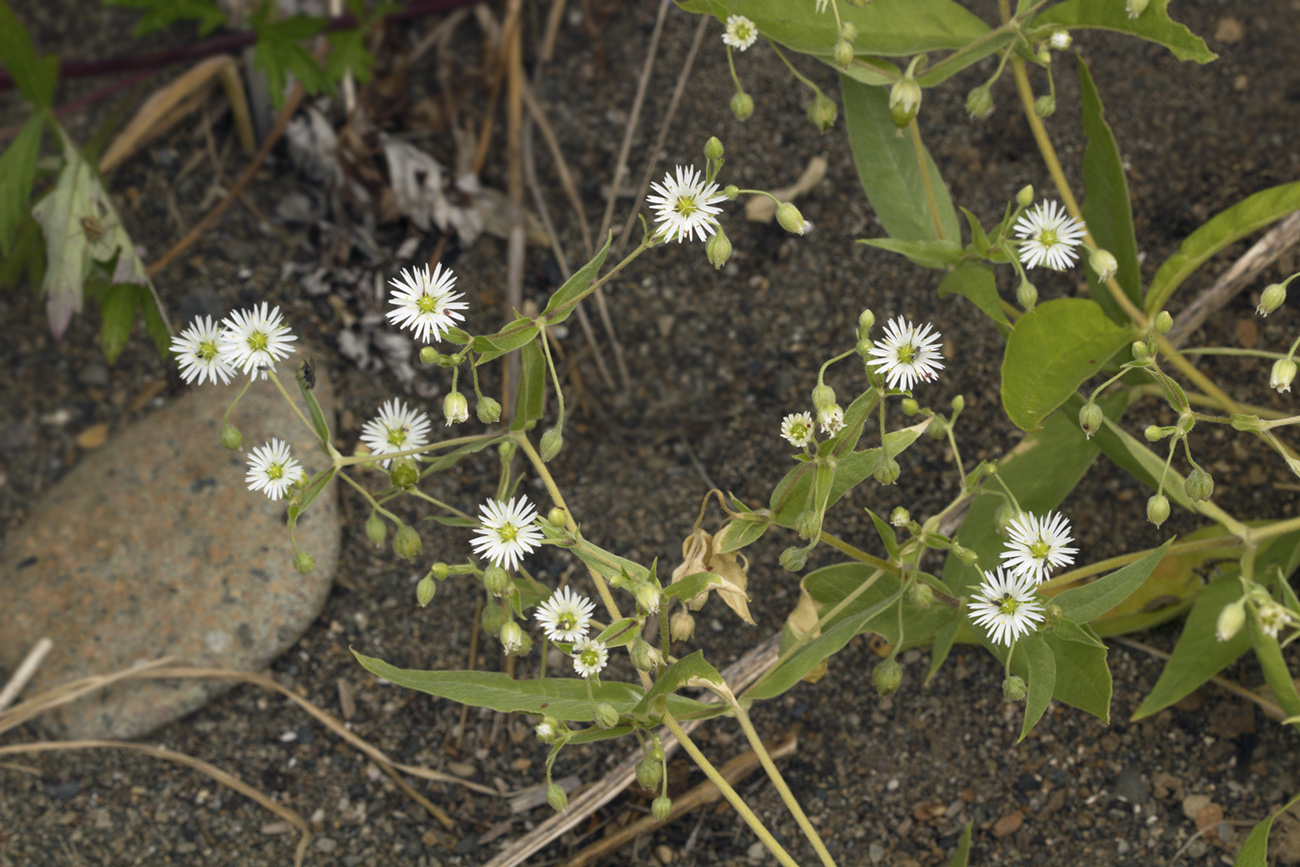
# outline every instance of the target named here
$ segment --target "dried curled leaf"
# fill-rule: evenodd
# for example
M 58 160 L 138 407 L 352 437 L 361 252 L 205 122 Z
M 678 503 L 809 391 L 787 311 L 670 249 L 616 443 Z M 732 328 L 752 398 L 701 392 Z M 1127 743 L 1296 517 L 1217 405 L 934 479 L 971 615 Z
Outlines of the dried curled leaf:
M 740 618 L 751 625 L 755 623 L 748 609 L 747 580 L 748 561 L 738 551 L 719 555 L 714 551 L 713 537 L 702 529 L 697 529 L 683 541 L 683 561 L 672 573 L 673 584 L 698 572 L 712 572 L 724 578 L 724 583 L 712 589 Z M 707 601 L 708 591 L 698 595 L 688 603 L 691 610 L 699 611 Z

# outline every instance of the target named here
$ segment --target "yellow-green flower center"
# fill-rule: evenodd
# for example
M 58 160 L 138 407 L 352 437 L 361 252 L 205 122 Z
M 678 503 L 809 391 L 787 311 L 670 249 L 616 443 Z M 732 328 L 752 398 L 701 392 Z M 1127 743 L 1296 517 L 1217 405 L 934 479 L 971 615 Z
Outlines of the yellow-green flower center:
M 1040 538 L 1029 546 L 1029 553 L 1033 559 L 1040 560 L 1045 559 L 1051 549 L 1049 543 Z
M 388 431 L 387 440 L 388 444 L 394 446 L 403 446 L 407 441 L 407 433 L 404 429 L 398 428 L 390 428 Z
M 284 476 L 284 467 L 280 464 L 271 464 L 267 470 L 267 475 L 270 480 L 281 480 Z
M 423 294 L 416 302 L 416 306 L 421 313 L 429 314 L 438 312 L 438 308 L 439 304 L 436 298 L 427 294 Z
M 909 343 L 900 345 L 897 349 L 897 361 L 902 364 L 910 364 L 914 362 L 916 357 L 916 351 L 914 346 Z
M 261 331 L 254 331 L 249 334 L 247 338 L 247 344 L 249 349 L 254 352 L 262 352 L 267 350 L 269 345 L 269 335 Z
M 512 524 L 508 523 L 497 529 L 498 539 L 503 543 L 509 543 L 516 540 L 518 533 L 518 529 Z
M 1022 601 L 1013 596 L 1005 596 L 999 603 L 999 608 L 1002 614 L 1013 615 L 1023 603 Z
M 694 214 L 699 208 L 694 195 L 687 194 L 685 195 L 679 195 L 675 201 L 673 210 L 680 216 L 688 218 Z
M 576 625 L 577 619 L 575 613 L 568 611 L 557 614 L 556 620 L 556 624 L 560 632 L 566 632 L 572 630 Z
M 791 428 L 791 434 L 794 439 L 799 440 L 806 439 L 810 434 L 810 428 L 802 422 L 795 422 Z
M 594 668 L 599 665 L 600 659 L 600 655 L 598 651 L 594 649 L 590 649 L 583 651 L 580 655 L 580 660 L 585 668 Z
M 1055 230 L 1048 228 L 1044 228 L 1040 231 L 1038 239 L 1039 243 L 1045 247 L 1052 247 L 1060 243 L 1060 238 Z
M 198 357 L 205 361 L 211 361 L 218 355 L 218 349 L 215 341 L 210 340 L 200 342 L 197 353 Z

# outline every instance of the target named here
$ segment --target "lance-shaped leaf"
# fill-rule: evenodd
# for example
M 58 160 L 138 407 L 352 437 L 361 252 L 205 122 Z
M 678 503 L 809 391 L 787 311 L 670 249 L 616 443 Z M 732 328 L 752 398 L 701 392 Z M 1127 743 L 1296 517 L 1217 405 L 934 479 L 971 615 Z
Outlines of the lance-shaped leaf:
M 1207 63 L 1215 59 L 1216 55 L 1208 49 L 1203 39 L 1194 35 L 1186 26 L 1170 20 L 1167 9 L 1170 0 L 1153 0 L 1138 18 L 1130 18 L 1126 11 L 1126 4 L 1119 0 L 1067 0 L 1048 9 L 1030 24 L 1031 29 L 1053 25 L 1070 28 L 1090 28 L 1111 30 L 1136 36 L 1164 46 L 1174 53 L 1178 59 Z

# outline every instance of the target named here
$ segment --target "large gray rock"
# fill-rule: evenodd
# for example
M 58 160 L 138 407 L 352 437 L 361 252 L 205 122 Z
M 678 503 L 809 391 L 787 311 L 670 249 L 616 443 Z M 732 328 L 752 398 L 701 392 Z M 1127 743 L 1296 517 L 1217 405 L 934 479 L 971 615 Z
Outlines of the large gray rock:
M 297 575 L 285 519 L 286 506 L 245 488 L 246 454 L 220 448 L 221 417 L 238 388 L 204 385 L 112 436 L 105 446 L 85 456 L 35 507 L 25 525 L 8 533 L 0 546 L 0 663 L 10 672 L 41 636 L 51 637 L 55 646 L 24 693 L 26 697 L 84 676 L 114 672 L 142 661 L 170 657 L 180 664 L 258 671 L 294 643 L 323 607 L 337 565 L 340 537 L 333 483 L 298 522 L 297 538 L 302 549 L 316 557 L 314 574 Z M 51 735 L 69 738 L 135 738 L 191 711 L 232 686 L 232 682 L 134 680 L 110 687 L 37 720 Z M 327 465 L 306 428 L 269 381 L 254 383 L 231 415 L 249 450 L 276 436 L 291 442 L 294 455 L 311 471 Z M 332 419 L 330 390 L 322 375 L 316 393 L 328 418 Z M 292 388 L 292 364 L 280 367 Z

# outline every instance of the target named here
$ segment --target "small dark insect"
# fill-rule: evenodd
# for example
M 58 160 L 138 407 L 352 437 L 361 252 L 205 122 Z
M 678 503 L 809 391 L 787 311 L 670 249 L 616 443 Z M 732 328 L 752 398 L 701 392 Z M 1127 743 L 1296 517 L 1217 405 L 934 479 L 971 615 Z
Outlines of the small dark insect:
M 300 372 L 307 389 L 314 390 L 316 384 L 316 380 L 314 366 L 310 360 L 306 360 L 301 364 Z

